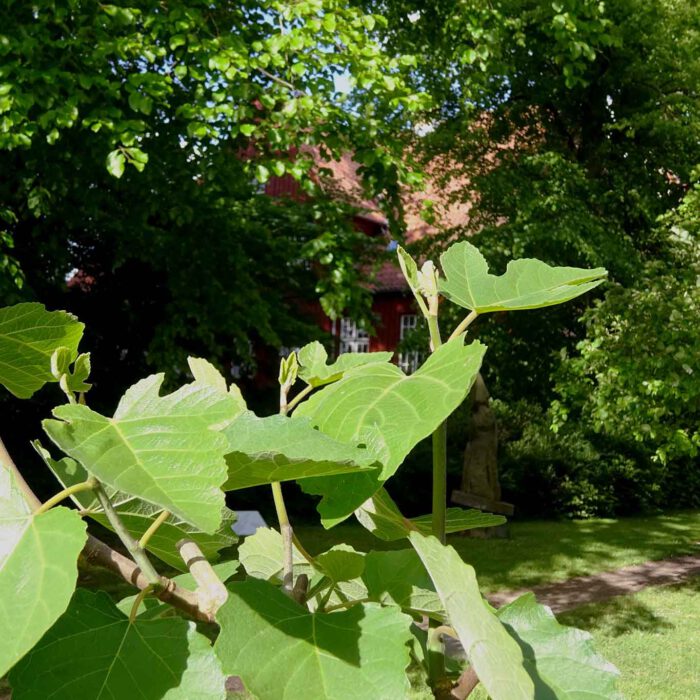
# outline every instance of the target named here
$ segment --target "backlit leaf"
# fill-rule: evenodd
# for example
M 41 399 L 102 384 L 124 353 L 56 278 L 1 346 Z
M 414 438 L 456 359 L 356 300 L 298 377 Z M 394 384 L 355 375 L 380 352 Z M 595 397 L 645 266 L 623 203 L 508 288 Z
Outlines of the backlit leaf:
M 26 659 L 15 667 L 10 676 L 14 700 L 75 700 L 79 698 L 99 700 L 130 698 L 148 698 L 167 700 L 225 700 L 225 676 L 208 640 L 196 631 L 196 624 L 177 617 L 150 620 L 137 617 L 132 624 L 105 593 L 78 589 L 67 611 L 49 631 Z
M 609 700 L 622 698 L 615 688 L 616 679 L 619 674 L 616 668 L 595 651 L 592 638 L 588 632 L 561 625 L 548 607 L 538 604 L 533 593 L 526 593 L 497 611 L 497 615 L 506 628 L 520 645 L 525 659 L 525 667 L 534 682 L 537 698 L 550 698 L 558 700 Z
M 410 451 L 418 442 L 432 433 L 463 401 L 476 378 L 486 347 L 478 342 L 465 346 L 463 337 L 457 337 L 437 349 L 413 375 L 406 375 L 396 366 L 388 363 L 365 366 L 313 395 L 297 409 L 296 415 L 308 416 L 316 427 L 337 440 L 353 443 L 364 442 L 383 465 L 380 473 L 365 473 L 308 479 L 301 483 L 306 492 L 324 496 L 318 507 L 325 526 L 329 527 L 343 520 L 375 493 L 384 482 L 393 475 Z
M 446 533 L 455 533 L 478 528 L 483 528 L 499 526 L 507 522 L 505 516 L 488 513 L 474 509 L 464 509 L 455 507 L 446 509 L 446 520 L 445 527 Z M 411 521 L 418 531 L 426 535 L 431 534 L 432 530 L 432 515 L 425 515 L 412 519 Z
M 386 363 L 391 360 L 393 353 L 389 352 L 357 353 L 342 353 L 333 363 L 327 364 L 328 356 L 325 348 L 318 340 L 306 345 L 298 351 L 297 355 L 299 364 L 299 377 L 314 388 L 340 380 L 347 372 L 362 366 L 380 363 Z
M 567 267 L 553 267 L 534 259 L 522 259 L 509 262 L 504 274 L 499 276 L 488 273 L 488 264 L 477 248 L 468 242 L 462 241 L 451 246 L 440 258 L 444 276 L 439 279 L 439 291 L 454 303 L 479 313 L 540 308 L 568 301 L 592 289 L 602 283 L 607 275 L 605 268 L 586 269 Z
M 226 437 L 215 429 L 224 427 L 240 413 L 241 407 L 234 397 L 219 392 L 216 388 L 195 382 L 165 396 L 159 396 L 159 390 L 164 378 L 161 373 L 147 378 L 132 386 L 123 396 L 113 418 L 104 417 L 84 405 L 67 405 L 56 408 L 53 413 L 59 420 L 43 421 L 44 430 L 62 450 L 79 461 L 92 474 L 111 487 L 168 510 L 202 531 L 212 533 L 220 526 L 224 495 L 220 488 L 226 478 L 225 454 L 228 450 Z
M 193 540 L 200 548 L 210 562 L 217 561 L 219 550 L 232 545 L 238 540 L 232 529 L 236 519 L 235 513 L 224 506 L 221 525 L 216 532 L 209 534 L 202 532 L 177 516 L 173 515 L 163 522 L 147 543 L 146 549 L 172 567 L 181 570 L 187 569 L 175 546 L 180 539 L 187 538 Z M 159 507 L 109 487 L 104 487 L 117 512 L 132 536 L 139 540 L 163 508 Z M 36 440 L 33 445 L 45 463 L 65 488 L 85 481 L 88 477 L 87 471 L 76 461 L 67 457 L 60 460 L 53 460 L 45 448 Z M 90 517 L 108 529 L 112 527 L 94 493 L 90 491 L 81 491 L 71 497 L 75 504 L 81 509 L 81 513 Z
M 470 662 L 492 700 L 531 700 L 535 695 L 535 687 L 525 668 L 523 654 L 519 646 L 483 600 L 478 587 L 473 567 L 464 562 L 453 547 L 443 545 L 434 537 L 427 537 L 414 531 L 410 536 L 410 540 L 427 570 L 445 609 L 449 623 L 455 630 Z
M 367 450 L 335 440 L 312 427 L 309 420 L 276 415 L 260 418 L 247 411 L 223 431 L 229 440 L 229 452 L 226 456 L 229 477 L 224 486 L 225 490 L 239 489 L 273 482 L 367 470 L 377 470 L 375 456 Z
M 13 306 L 0 308 L 0 383 L 18 398 L 27 398 L 31 396 L 47 382 L 58 381 L 51 373 L 51 357 L 57 349 L 63 347 L 67 349 L 67 357 L 71 362 L 76 358 L 78 345 L 85 327 L 72 315 L 63 311 L 47 311 L 41 303 L 23 303 Z
M 0 464 L 0 631 L 0 677 L 4 674 L 31 649 L 68 606 L 77 581 L 77 560 L 86 540 L 86 527 L 77 512 L 63 507 L 56 508 L 35 516 L 9 470 Z
M 283 576 L 283 568 L 284 550 L 282 537 L 279 532 L 271 528 L 258 528 L 253 535 L 247 537 L 238 549 L 238 556 L 241 564 L 245 569 L 248 575 L 254 578 L 281 583 Z M 304 573 L 310 577 L 313 573 L 313 569 L 296 547 L 293 547 L 293 570 L 295 578 L 300 574 Z
M 332 700 L 370 700 L 404 698 L 409 690 L 406 669 L 408 665 L 411 618 L 394 607 L 383 608 L 375 604 L 358 604 L 347 610 L 331 613 L 311 613 L 276 588 L 262 581 L 250 580 L 230 585 L 231 596 L 216 615 L 222 630 L 214 646 L 225 672 L 240 676 L 248 690 L 260 700 L 297 700 L 301 698 Z

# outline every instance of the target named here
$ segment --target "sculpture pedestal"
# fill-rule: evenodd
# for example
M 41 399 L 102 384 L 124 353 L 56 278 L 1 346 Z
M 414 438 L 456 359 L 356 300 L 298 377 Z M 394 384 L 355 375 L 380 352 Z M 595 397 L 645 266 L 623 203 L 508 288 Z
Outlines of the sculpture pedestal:
M 452 501 L 461 505 L 496 514 L 511 516 L 514 511 L 513 505 L 502 501 L 497 465 L 498 432 L 494 414 L 489 404 L 490 396 L 483 379 L 479 373 L 470 396 L 472 412 L 470 424 L 469 440 L 465 448 L 463 467 L 462 489 L 452 492 Z M 465 531 L 465 536 L 487 538 L 508 537 L 507 524 L 492 528 L 481 528 Z

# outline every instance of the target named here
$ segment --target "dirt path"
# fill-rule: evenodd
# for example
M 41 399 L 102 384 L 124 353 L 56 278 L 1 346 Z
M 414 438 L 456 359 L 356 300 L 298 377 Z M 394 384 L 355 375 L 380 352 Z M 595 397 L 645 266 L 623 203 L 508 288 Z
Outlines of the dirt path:
M 700 555 L 684 555 L 661 560 L 648 562 L 594 575 L 577 577 L 561 582 L 543 585 L 531 589 L 536 595 L 538 602 L 549 606 L 556 613 L 570 610 L 588 603 L 601 602 L 617 596 L 632 594 L 648 587 L 680 583 L 694 576 L 700 576 Z M 512 591 L 504 591 L 487 596 L 490 602 L 497 607 L 501 607 L 529 589 L 521 589 Z

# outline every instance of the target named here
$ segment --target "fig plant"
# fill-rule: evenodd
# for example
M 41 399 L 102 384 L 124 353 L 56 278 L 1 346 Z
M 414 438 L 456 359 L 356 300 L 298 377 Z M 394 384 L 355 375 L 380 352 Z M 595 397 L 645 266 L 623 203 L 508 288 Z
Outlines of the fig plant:
M 502 276 L 492 275 L 476 247 L 459 241 L 442 254 L 439 269 L 428 261 L 421 268 L 399 247 L 399 262 L 430 332 L 430 355 L 411 376 L 390 362 L 391 353 L 345 354 L 330 363 L 325 348 L 316 341 L 281 360 L 279 414 L 260 417 L 248 409 L 240 391 L 203 358 L 188 359 L 193 381 L 169 394 L 161 393 L 162 373 L 145 378 L 127 390 L 111 417 L 88 408 L 90 357 L 77 351 L 84 326 L 70 314 L 29 302 L 0 310 L 0 382 L 15 396 L 26 399 L 48 382 L 58 382 L 67 399 L 42 425 L 47 438 L 33 445 L 62 488 L 41 504 L 27 483 L 3 446 L 0 461 L 0 677 L 8 672 L 14 700 L 68 698 L 225 699 L 227 676 L 239 676 L 250 693 L 261 700 L 311 698 L 391 700 L 408 696 L 408 668 L 423 670 L 435 697 L 466 697 L 479 683 L 493 700 L 614 698 L 617 671 L 594 651 L 589 634 L 563 626 L 529 594 L 496 611 L 481 597 L 474 570 L 445 541 L 447 533 L 502 524 L 503 517 L 445 506 L 445 420 L 465 399 L 480 369 L 487 347 L 466 338 L 470 324 L 483 313 L 536 308 L 566 302 L 603 282 L 605 269 L 554 268 L 535 260 L 513 261 Z M 342 543 L 313 557 L 295 535 L 286 510 L 282 483 L 296 480 L 307 493 L 318 495 L 320 519 L 327 529 L 353 516 L 380 540 L 405 540 L 405 548 L 364 553 Z M 413 519 L 404 517 L 383 486 L 418 442 L 433 435 L 433 513 Z M 262 528 L 239 545 L 235 561 L 222 554 L 235 540 L 225 493 L 270 484 L 280 529 Z M 134 594 L 117 602 L 104 592 L 75 588 L 80 556 L 134 585 Z M 440 297 L 466 309 L 464 319 L 444 341 L 439 324 Z M 130 556 L 122 555 L 87 532 L 90 520 L 112 529 Z M 460 640 L 464 661 L 443 653 L 447 636 Z M 164 565 L 182 573 L 164 577 Z

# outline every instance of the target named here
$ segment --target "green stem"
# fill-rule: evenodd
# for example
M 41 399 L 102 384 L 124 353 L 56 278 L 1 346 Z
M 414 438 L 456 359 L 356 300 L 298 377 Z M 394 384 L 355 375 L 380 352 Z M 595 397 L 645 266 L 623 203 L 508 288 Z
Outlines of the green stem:
M 150 585 L 145 588 L 139 591 L 134 600 L 131 608 L 129 616 L 129 621 L 132 625 L 137 616 L 138 610 L 145 597 L 152 592 L 152 588 Z
M 445 677 L 445 665 L 444 646 L 441 635 L 441 627 L 428 627 L 426 647 L 427 649 L 427 659 L 429 683 L 434 690 Z
M 314 387 L 308 385 L 303 389 L 286 405 L 286 409 L 285 414 L 290 412 L 312 391 Z
M 447 485 L 446 465 L 447 455 L 447 432 L 446 423 L 442 422 L 433 433 L 432 438 L 433 468 L 432 491 L 432 533 L 441 543 L 446 544 L 446 519 Z
M 283 496 L 282 489 L 280 482 L 274 482 L 271 484 L 274 502 L 281 534 L 282 534 L 284 551 L 283 556 L 283 587 L 286 593 L 291 594 L 293 587 L 293 531 L 288 516 Z
M 446 543 L 446 520 L 447 486 L 446 464 L 447 458 L 447 432 L 446 423 L 442 422 L 432 434 L 432 532 L 441 543 Z M 434 353 L 442 344 L 438 320 L 438 299 L 436 297 L 429 300 L 430 313 L 428 317 L 428 321 L 431 343 L 431 349 Z
M 138 544 L 143 549 L 145 549 L 148 542 L 162 524 L 172 514 L 168 511 L 164 509 L 152 523 L 140 539 Z
M 477 318 L 478 314 L 476 311 L 471 311 L 471 313 L 465 317 L 455 329 L 450 336 L 449 341 L 456 337 L 463 333 L 473 321 Z
M 442 345 L 438 321 L 437 313 L 434 314 L 430 313 L 427 318 L 430 337 L 431 349 L 433 352 Z
M 71 495 L 84 491 L 95 489 L 96 480 L 92 478 L 64 489 L 52 497 L 40 506 L 35 512 L 36 515 L 43 513 L 47 511 Z
M 309 563 L 313 565 L 316 563 L 314 557 L 307 551 L 298 538 L 296 534 L 292 530 L 292 539 L 293 543 L 302 555 Z
M 146 578 L 149 584 L 153 586 L 155 590 L 159 590 L 162 586 L 161 577 L 155 569 L 144 551 L 136 540 L 131 535 L 119 517 L 104 489 L 100 483 L 96 482 L 95 492 L 108 520 L 115 532 L 123 543 L 132 557 L 134 561 L 139 567 Z

